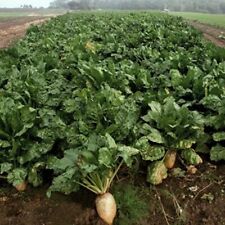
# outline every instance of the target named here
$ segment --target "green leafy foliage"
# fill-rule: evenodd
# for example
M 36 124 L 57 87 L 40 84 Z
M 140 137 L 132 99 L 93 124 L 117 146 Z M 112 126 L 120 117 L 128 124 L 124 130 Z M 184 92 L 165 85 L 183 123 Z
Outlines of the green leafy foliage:
M 187 149 L 183 150 L 181 154 L 182 158 L 186 159 L 185 160 L 188 164 L 197 165 L 202 163 L 203 161 L 201 157 L 192 149 Z
M 166 102 L 162 105 L 158 102 L 152 102 L 148 105 L 151 109 L 148 114 L 141 118 L 148 124 L 148 128 L 147 126 L 143 127 L 143 134 L 147 134 L 148 139 L 153 143 L 164 144 L 169 147 L 175 147 L 180 145 L 181 141 L 185 141 L 192 138 L 192 143 L 196 143 L 195 142 L 203 129 L 203 121 L 200 114 L 195 111 L 191 111 L 185 106 L 180 107 L 171 96 L 163 101 Z
M 123 145 L 117 145 L 114 139 L 110 135 L 106 133 L 104 136 L 93 134 L 86 139 L 74 148 L 69 149 L 64 151 L 64 157 L 59 159 L 55 157 L 51 158 L 48 163 L 48 168 L 54 170 L 57 176 L 53 179 L 53 183 L 50 188 L 48 193 L 49 197 L 52 191 L 61 191 L 66 193 L 70 193 L 78 188 L 80 183 L 82 183 L 84 178 L 87 178 L 91 175 L 95 174 L 101 178 L 98 179 L 104 179 L 104 177 L 108 177 L 108 173 L 114 170 L 118 165 L 121 159 L 127 166 L 131 167 L 133 157 L 139 153 L 139 150 L 135 148 Z
M 214 133 L 213 136 L 213 140 L 218 142 L 221 141 L 225 140 L 225 132 L 216 132 L 218 133 Z
M 219 145 L 217 145 L 213 147 L 212 148 L 210 152 L 210 159 L 214 161 L 225 160 L 225 147 L 222 146 L 218 144 Z
M 8 174 L 7 178 L 8 180 L 8 182 L 13 184 L 13 186 L 16 186 L 24 182 L 26 178 L 27 174 L 26 169 L 21 168 L 17 168 L 13 170 Z
M 148 160 L 153 161 L 157 160 L 161 158 L 165 155 L 165 150 L 163 146 L 157 145 L 150 145 L 149 141 L 147 137 L 142 137 L 136 142 L 136 146 L 139 150 L 140 148 L 140 153 L 142 157 L 143 160 Z
M 122 12 L 120 13 L 80 13 L 63 15 L 53 19 L 39 27 L 32 27 L 24 38 L 12 47 L 0 51 L 0 173 L 8 178 L 9 182 L 15 185 L 23 180 L 35 186 L 41 185 L 45 171 L 50 169 L 53 174 L 49 195 L 54 191 L 68 193 L 78 190 L 83 180 L 95 174 L 102 178 L 115 169 L 122 162 L 131 168 L 134 157 L 140 154 L 142 159 L 148 161 L 157 161 L 155 166 L 160 165 L 158 161 L 162 159 L 168 149 L 173 149 L 193 155 L 197 158 L 195 151 L 209 153 L 215 161 L 223 159 L 225 123 L 225 63 L 220 51 L 205 43 L 200 34 L 181 19 L 166 15 L 152 14 L 144 12 L 136 13 Z M 149 167 L 148 180 L 152 181 L 153 167 Z M 209 148 L 219 144 L 222 148 Z M 197 162 L 193 158 L 190 162 Z

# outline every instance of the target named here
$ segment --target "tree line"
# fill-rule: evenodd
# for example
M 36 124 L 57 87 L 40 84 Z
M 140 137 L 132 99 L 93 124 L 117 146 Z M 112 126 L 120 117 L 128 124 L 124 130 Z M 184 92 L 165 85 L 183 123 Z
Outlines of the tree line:
M 187 11 L 198 12 L 221 13 L 225 13 L 225 0 L 169 0 L 54 0 L 50 5 L 51 8 L 63 8 L 76 10 L 81 9 L 121 9 L 119 10 L 128 9 L 151 9 L 162 10 L 167 9 L 171 11 Z

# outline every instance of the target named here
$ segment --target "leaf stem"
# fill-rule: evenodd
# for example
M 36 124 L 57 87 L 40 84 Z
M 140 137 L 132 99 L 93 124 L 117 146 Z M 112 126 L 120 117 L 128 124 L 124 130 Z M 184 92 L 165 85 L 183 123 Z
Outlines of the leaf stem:
M 110 187 L 112 182 L 119 170 L 123 163 L 123 160 L 122 160 L 113 174 L 110 180 L 109 181 L 107 190 L 109 187 Z
M 77 183 L 79 184 L 92 192 L 98 195 L 100 193 L 93 187 L 89 187 L 89 185 L 85 185 L 84 183 L 78 182 Z
M 95 172 L 95 173 L 90 174 L 81 181 L 83 182 L 77 182 L 77 183 L 94 193 L 98 195 L 99 194 L 103 194 L 107 192 L 110 187 L 112 182 L 119 170 L 123 163 L 123 160 L 122 160 L 114 172 L 113 174 L 112 171 L 109 171 L 109 174 L 103 177 L 100 177 L 99 173 Z

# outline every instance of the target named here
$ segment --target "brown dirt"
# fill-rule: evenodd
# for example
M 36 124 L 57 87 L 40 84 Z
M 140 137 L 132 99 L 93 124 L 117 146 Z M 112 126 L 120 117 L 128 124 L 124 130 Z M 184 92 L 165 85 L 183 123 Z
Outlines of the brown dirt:
M 225 47 L 225 40 L 219 38 L 220 35 L 225 33 L 225 29 L 219 28 L 214 27 L 207 24 L 205 24 L 195 21 L 190 21 L 190 24 L 197 29 L 201 31 L 206 39 L 212 42 L 216 45 L 220 47 Z
M 195 175 L 188 175 L 179 178 L 171 176 L 162 184 L 156 187 L 150 186 L 145 183 L 145 178 L 139 174 L 135 179 L 136 185 L 140 186 L 145 196 L 149 203 L 149 216 L 139 221 L 136 225 L 225 225 L 225 166 L 214 166 L 210 164 L 204 164 Z M 48 199 L 45 194 L 47 188 L 33 188 L 29 187 L 25 193 L 17 193 L 13 188 L 5 187 L 0 190 L 0 224 L 3 225 L 90 225 L 104 225 L 97 216 L 94 206 L 94 195 L 85 190 L 77 193 L 66 196 L 62 194 L 53 194 L 52 198 Z M 122 181 L 127 183 L 128 181 Z
M 154 218 L 158 218 L 158 221 L 153 218 L 149 220 L 146 224 L 152 224 L 157 225 L 166 224 L 166 218 L 171 225 L 225 225 L 225 176 L 224 172 L 225 166 L 214 167 L 213 165 L 208 164 L 200 168 L 197 174 L 193 175 L 187 175 L 183 178 L 176 178 L 172 177 L 167 180 L 164 184 L 160 186 L 155 188 L 155 195 L 160 195 L 162 206 L 158 198 L 158 207 L 154 203 L 153 209 L 158 210 L 158 215 Z M 166 216 L 165 216 L 163 212 L 163 208 L 164 208 Z M 156 201 L 155 196 L 152 201 Z M 160 220 L 159 215 L 162 215 Z
M 36 25 L 44 22 L 49 18 L 37 17 L 26 17 L 22 18 L 16 18 L 18 19 L 8 21 L 0 22 L 0 48 L 5 48 L 23 36 L 24 36 L 26 31 L 29 26 L 34 25 Z
M 66 196 L 61 194 L 53 194 L 52 198 L 48 199 L 46 196 L 46 188 L 41 188 L 35 189 L 30 187 L 25 193 L 18 193 L 10 187 L 2 189 L 0 196 L 0 224 L 3 225 L 80 225 L 84 224 L 89 225 L 104 225 L 98 218 L 94 209 L 94 196 L 87 192 L 83 191 L 76 194 L 71 194 L 70 196 Z M 87 201 L 90 204 L 86 204 Z

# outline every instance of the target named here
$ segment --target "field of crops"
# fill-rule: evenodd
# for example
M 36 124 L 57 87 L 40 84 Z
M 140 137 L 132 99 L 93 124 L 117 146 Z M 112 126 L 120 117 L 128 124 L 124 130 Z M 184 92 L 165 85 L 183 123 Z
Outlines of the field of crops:
M 171 15 L 180 16 L 190 20 L 195 20 L 206 24 L 210 24 L 211 25 L 220 27 L 225 28 L 225 15 L 221 14 L 215 14 L 203 13 L 185 12 L 172 12 Z
M 0 22 L 5 21 L 10 21 L 17 18 L 23 18 L 28 17 L 26 18 L 33 17 L 46 17 L 56 15 L 60 15 L 65 13 L 66 12 L 65 10 L 49 9 L 22 9 L 24 8 L 16 9 L 10 9 L 0 8 Z
M 27 32 L 26 37 L 13 46 L 0 52 L 0 169 L 1 179 L 5 179 L 19 190 L 25 190 L 27 183 L 36 187 L 41 185 L 47 173 L 51 182 L 47 193 L 49 197 L 52 192 L 72 193 L 84 187 L 97 194 L 102 194 L 108 191 L 116 175 L 120 176 L 120 168 L 145 173 L 147 183 L 158 185 L 167 177 L 169 169 L 173 168 L 176 157 L 182 159 L 190 173 L 194 173 L 205 157 L 217 162 L 225 159 L 225 51 L 205 42 L 200 33 L 179 18 L 156 14 L 127 12 L 125 13 L 93 13 L 69 14 L 52 19 L 41 27 L 33 26 Z

